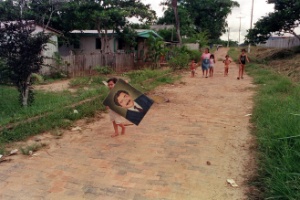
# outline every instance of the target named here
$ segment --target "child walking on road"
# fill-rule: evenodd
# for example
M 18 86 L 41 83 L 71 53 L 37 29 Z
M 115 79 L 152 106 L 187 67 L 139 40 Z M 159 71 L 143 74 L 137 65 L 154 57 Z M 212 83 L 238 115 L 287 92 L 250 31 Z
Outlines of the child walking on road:
M 208 78 L 208 71 L 210 63 L 209 58 L 210 60 L 210 56 L 211 54 L 209 53 L 209 49 L 207 47 L 201 57 L 202 65 L 202 72 L 203 76 L 202 74 L 203 78 L 205 74 L 205 78 Z
M 194 77 L 195 76 L 196 64 L 194 60 L 192 60 L 190 64 L 191 76 L 192 77 Z
M 245 68 L 246 61 L 249 62 L 248 56 L 246 54 L 246 50 L 244 49 L 242 49 L 241 55 L 239 57 L 239 62 L 240 64 L 239 69 L 239 73 L 237 79 L 240 80 L 238 79 L 243 79 L 243 76 Z
M 225 65 L 224 76 L 228 76 L 229 66 L 229 64 L 233 61 L 229 60 L 229 56 L 227 55 L 226 54 L 225 59 L 223 62 Z
M 111 120 L 113 124 L 114 130 L 115 131 L 113 135 L 110 136 L 113 137 L 114 137 L 119 135 L 118 128 L 118 126 L 120 126 L 122 130 L 121 129 L 121 134 L 125 134 L 125 127 L 123 123 L 122 122 L 122 117 L 118 114 L 107 107 L 107 108 L 109 111 L 109 115 Z M 111 91 L 113 89 L 117 81 L 117 78 L 111 78 L 107 81 L 108 85 L 108 87 Z
M 215 59 L 214 54 L 211 54 L 210 57 L 210 61 L 209 72 L 209 76 L 212 77 L 213 77 L 214 69 Z

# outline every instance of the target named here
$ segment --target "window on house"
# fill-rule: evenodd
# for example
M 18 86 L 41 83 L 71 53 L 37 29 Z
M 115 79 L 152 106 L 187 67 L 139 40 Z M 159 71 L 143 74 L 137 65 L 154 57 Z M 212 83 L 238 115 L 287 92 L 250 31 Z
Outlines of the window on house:
M 118 39 L 118 50 L 124 50 L 125 48 L 125 41 L 121 39 Z
M 101 49 L 101 38 L 96 38 L 96 49 Z
M 80 41 L 78 40 L 76 40 L 73 45 L 74 47 L 74 49 L 80 49 Z

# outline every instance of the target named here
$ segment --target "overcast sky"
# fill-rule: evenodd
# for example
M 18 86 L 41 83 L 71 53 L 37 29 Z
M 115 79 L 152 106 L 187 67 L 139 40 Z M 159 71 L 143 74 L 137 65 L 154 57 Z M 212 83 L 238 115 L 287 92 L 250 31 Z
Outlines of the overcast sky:
M 231 14 L 228 16 L 227 20 L 230 30 L 230 34 L 229 36 L 231 40 L 238 41 L 239 39 L 239 29 L 240 21 L 239 17 L 241 17 L 241 33 L 240 40 L 242 43 L 246 34 L 246 30 L 250 28 L 250 18 L 251 14 L 252 0 L 234 0 L 237 1 L 240 5 L 240 7 L 237 7 L 233 9 Z M 274 4 L 268 4 L 266 1 L 268 0 L 254 0 L 254 5 L 253 24 L 260 18 L 266 15 L 270 12 L 274 12 Z M 156 11 L 158 17 L 161 17 L 163 15 L 163 11 L 161 6 L 159 6 L 161 0 L 142 0 L 143 3 L 147 4 L 151 4 L 152 9 Z M 226 41 L 228 36 L 226 32 L 221 38 L 222 39 Z

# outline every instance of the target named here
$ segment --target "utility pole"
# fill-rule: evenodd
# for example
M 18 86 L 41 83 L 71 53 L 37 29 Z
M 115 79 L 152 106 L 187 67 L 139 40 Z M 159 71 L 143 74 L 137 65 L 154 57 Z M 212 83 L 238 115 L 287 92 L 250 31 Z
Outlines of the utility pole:
M 229 47 L 229 43 L 230 39 L 229 41 L 230 28 L 228 26 L 228 40 L 227 47 Z
M 237 45 L 240 45 L 240 40 L 241 26 L 241 19 L 245 17 L 240 16 L 236 18 L 239 18 L 240 21 L 239 26 L 239 44 Z
M 250 23 L 250 29 L 252 29 L 253 18 L 254 6 L 254 0 L 252 0 L 251 16 Z M 248 49 L 248 53 L 250 53 L 251 44 L 249 42 Z

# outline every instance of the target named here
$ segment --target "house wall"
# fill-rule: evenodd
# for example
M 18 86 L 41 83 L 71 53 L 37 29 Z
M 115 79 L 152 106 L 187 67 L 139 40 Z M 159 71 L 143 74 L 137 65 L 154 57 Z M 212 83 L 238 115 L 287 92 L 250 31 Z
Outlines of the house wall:
M 56 63 L 55 58 L 55 53 L 58 53 L 58 37 L 56 35 L 52 35 L 50 39 L 51 43 L 47 43 L 45 49 L 46 50 L 43 50 L 42 54 L 44 57 L 44 65 L 46 65 L 47 66 L 43 66 L 40 71 L 41 74 L 49 74 L 51 69 L 52 68 L 48 66 L 55 66 Z
M 99 53 L 100 51 L 100 49 L 96 49 L 96 38 L 99 38 L 96 36 L 84 36 L 80 38 L 80 47 L 79 49 L 75 49 L 76 53 L 82 54 L 86 54 Z M 116 42 L 114 38 L 109 38 L 109 39 L 106 46 L 107 49 L 106 50 L 107 53 L 111 53 L 115 52 L 115 49 L 117 49 L 117 39 Z M 104 38 L 101 38 L 101 41 L 102 47 L 103 49 L 104 42 Z
M 42 54 L 44 57 L 44 65 L 46 65 L 42 67 L 40 71 L 41 74 L 49 74 L 51 69 L 50 65 L 51 66 L 55 66 L 56 63 L 54 58 L 55 53 L 59 52 L 58 51 L 58 38 L 56 34 L 55 34 L 51 36 L 50 39 L 51 42 L 47 43 L 45 47 L 45 50 L 43 50 Z M 33 31 L 33 34 L 35 34 L 43 31 L 47 34 L 53 34 L 53 32 L 47 29 L 44 30 L 43 27 L 36 25 L 35 27 L 35 31 Z
M 199 44 L 197 43 L 187 43 L 183 45 L 185 46 L 190 50 L 199 50 Z
M 142 38 L 138 38 L 137 42 L 138 44 L 138 48 L 136 54 L 136 60 L 141 61 L 145 61 L 147 60 L 148 46 L 146 40 L 147 39 Z

